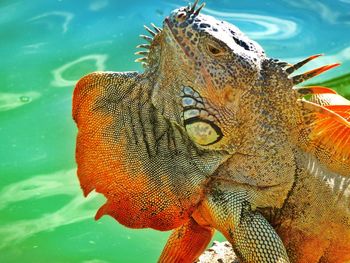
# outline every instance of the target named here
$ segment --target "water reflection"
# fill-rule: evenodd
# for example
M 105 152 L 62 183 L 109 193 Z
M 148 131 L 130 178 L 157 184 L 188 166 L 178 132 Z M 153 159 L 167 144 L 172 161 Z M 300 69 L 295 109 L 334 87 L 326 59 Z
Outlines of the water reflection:
M 264 15 L 260 15 L 245 13 L 236 13 L 217 11 L 207 8 L 203 12 L 208 14 L 230 22 L 235 24 L 235 21 L 244 21 L 244 22 L 256 24 L 258 27 L 263 28 L 263 30 L 255 31 L 246 31 L 245 33 L 250 37 L 254 39 L 271 39 L 278 40 L 291 38 L 297 34 L 298 30 L 297 24 L 290 20 L 282 19 L 271 16 Z
M 40 232 L 54 229 L 61 226 L 78 222 L 87 219 L 92 219 L 96 211 L 96 207 L 89 207 L 90 203 L 101 199 L 101 195 L 93 193 L 86 199 L 83 197 L 80 188 L 76 179 L 76 170 L 73 169 L 65 171 L 60 171 L 50 174 L 33 176 L 32 178 L 14 183 L 7 186 L 0 191 L 0 211 L 4 211 L 7 207 L 26 200 L 33 200 L 55 196 L 66 195 L 71 197 L 71 201 L 55 212 L 42 215 L 38 218 L 25 220 L 25 219 L 1 225 L 0 228 L 0 249 L 13 245 L 26 239 Z M 25 213 L 21 216 L 25 217 Z
M 62 32 L 65 33 L 69 30 L 68 29 L 69 24 L 74 17 L 74 16 L 72 13 L 68 12 L 56 11 L 52 11 L 54 12 L 49 12 L 41 14 L 32 18 L 28 20 L 30 22 L 39 20 L 45 18 L 53 16 L 58 16 L 63 18 L 64 20 L 62 24 Z
M 99 11 L 103 9 L 108 6 L 109 2 L 108 0 L 95 0 L 97 1 L 92 1 L 89 6 L 89 10 L 94 11 Z
M 8 111 L 25 105 L 36 100 L 41 97 L 41 93 L 40 93 L 36 91 L 28 91 L 30 92 L 16 93 L 1 93 L 0 91 L 0 112 L 4 111 Z
M 320 17 L 325 21 L 331 24 L 340 23 L 349 23 L 349 21 L 344 21 L 340 18 L 342 17 L 342 12 L 335 10 L 334 6 L 332 2 L 325 2 L 310 0 L 305 0 L 293 1 L 283 0 L 287 4 L 293 7 L 304 9 L 308 11 L 308 12 L 312 11 L 316 15 Z M 348 0 L 341 0 L 341 2 L 350 3 L 350 1 Z
M 59 87 L 74 86 L 78 79 L 74 80 L 69 80 L 65 79 L 63 75 L 65 71 L 72 70 L 73 66 L 79 68 L 79 64 L 91 60 L 95 62 L 96 69 L 94 70 L 98 71 L 102 71 L 105 70 L 105 63 L 108 57 L 107 55 L 103 54 L 90 54 L 92 55 L 87 55 L 79 58 L 73 61 L 71 61 L 52 71 L 53 77 L 53 81 L 50 83 L 54 86 Z
M 40 52 L 42 48 L 45 48 L 43 47 L 49 43 L 46 42 L 41 42 L 33 44 L 25 45 L 21 48 L 23 48 L 23 53 L 28 54 L 32 54 Z

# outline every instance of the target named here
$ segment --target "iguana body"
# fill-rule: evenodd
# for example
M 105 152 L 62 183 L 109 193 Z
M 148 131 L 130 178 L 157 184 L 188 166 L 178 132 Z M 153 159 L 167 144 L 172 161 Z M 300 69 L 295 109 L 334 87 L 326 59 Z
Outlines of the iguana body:
M 215 229 L 223 233 L 233 246 L 242 262 L 350 262 L 350 148 L 349 144 L 350 126 L 349 122 L 350 102 L 326 88 L 316 87 L 295 89 L 294 85 L 331 67 L 327 66 L 298 76 L 290 77 L 291 73 L 315 56 L 293 66 L 267 57 L 259 45 L 242 34 L 236 27 L 208 16 L 200 15 L 195 3 L 190 7 L 177 9 L 165 20 L 163 30 L 155 27 L 154 39 L 144 37 L 152 43 L 140 46 L 149 48 L 149 52 L 143 52 L 146 69 L 144 73 L 99 72 L 90 74 L 79 81 L 74 92 L 73 115 L 79 129 L 76 155 L 79 179 L 86 195 L 94 189 L 107 197 L 107 203 L 98 210 L 97 219 L 107 213 L 127 227 L 138 228 L 150 227 L 159 230 L 173 230 L 160 258 L 160 262 L 193 262 L 203 251 L 210 241 Z M 312 94 L 310 101 L 300 100 L 306 94 Z

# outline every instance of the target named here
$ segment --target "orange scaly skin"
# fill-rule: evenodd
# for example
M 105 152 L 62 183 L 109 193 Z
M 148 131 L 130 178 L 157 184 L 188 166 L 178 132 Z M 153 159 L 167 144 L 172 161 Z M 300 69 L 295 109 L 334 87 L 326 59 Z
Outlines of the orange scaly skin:
M 319 55 L 312 56 L 294 65 L 268 58 L 260 46 L 248 38 L 233 25 L 199 13 L 196 1 L 193 5 L 175 10 L 165 19 L 163 29 L 146 27 L 153 37 L 141 36 L 151 43 L 138 46 L 149 50 L 138 53 L 146 56 L 137 60 L 145 65 L 145 73 L 129 72 L 96 72 L 82 78 L 75 88 L 73 100 L 73 117 L 78 127 L 76 155 L 79 179 L 85 195 L 94 190 L 105 195 L 108 201 L 96 214 L 97 219 L 107 213 L 123 225 L 133 228 L 149 228 L 173 231 L 158 262 L 193 262 L 205 249 L 215 230 L 221 231 L 231 244 L 242 262 L 296 262 L 350 262 L 350 102 L 326 87 L 294 87 L 299 83 L 337 65 L 326 66 L 295 76 L 289 75 Z M 303 97 L 311 94 L 311 98 L 307 101 Z

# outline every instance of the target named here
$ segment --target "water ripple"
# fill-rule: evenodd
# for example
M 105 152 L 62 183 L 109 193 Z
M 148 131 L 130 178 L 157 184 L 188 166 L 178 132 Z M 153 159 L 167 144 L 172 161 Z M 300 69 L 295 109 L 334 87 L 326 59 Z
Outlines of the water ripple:
M 93 200 L 97 201 L 100 197 L 96 194 L 89 195 L 88 202 L 82 195 L 75 175 L 76 171 L 75 169 L 59 171 L 54 173 L 35 176 L 29 179 L 14 183 L 3 188 L 0 192 L 0 210 L 4 210 L 8 205 L 22 201 L 50 197 L 50 196 L 65 195 L 72 196 L 72 199 L 63 207 L 52 213 L 45 214 L 38 218 L 25 220 L 20 220 L 5 224 L 0 225 L 0 249 L 20 242 L 40 232 L 54 229 L 58 227 L 74 223 L 93 218 L 97 207 L 90 207 Z
M 34 91 L 29 91 L 31 92 L 15 93 L 0 93 L 0 112 L 5 111 L 11 110 L 25 105 L 41 97 L 41 93 Z
M 40 52 L 44 47 L 44 46 L 48 44 L 47 42 L 37 42 L 39 43 L 30 44 L 22 46 L 23 53 L 26 54 L 34 54 Z
M 341 18 L 341 12 L 337 11 L 336 10 L 332 5 L 332 4 L 321 3 L 320 1 L 310 0 L 301 0 L 297 1 L 283 0 L 285 2 L 289 5 L 298 8 L 304 9 L 308 11 L 312 11 L 315 15 L 316 16 L 320 16 L 323 20 L 329 22 L 327 23 L 333 24 L 342 22 L 340 18 Z M 341 0 L 344 2 L 350 3 L 350 0 Z
M 55 11 L 52 12 L 47 12 L 40 15 L 34 17 L 28 20 L 29 21 L 34 21 L 51 16 L 59 16 L 64 18 L 64 23 L 63 21 L 62 27 L 63 33 L 66 33 L 68 30 L 69 23 L 70 23 L 74 16 L 75 15 L 69 12 Z
M 206 8 L 203 12 L 220 18 L 226 20 L 242 21 L 250 23 L 254 23 L 263 28 L 263 30 L 255 31 L 247 31 L 246 34 L 250 37 L 254 39 L 269 39 L 278 40 L 291 38 L 297 34 L 298 28 L 297 24 L 293 21 L 288 20 L 274 17 L 265 15 L 261 15 L 245 13 L 235 13 L 218 11 Z
M 77 59 L 73 61 L 69 62 L 58 68 L 52 71 L 52 73 L 54 77 L 53 81 L 50 83 L 54 86 L 59 87 L 73 86 L 76 84 L 77 80 L 68 80 L 63 77 L 64 72 L 70 68 L 77 65 L 78 64 L 86 61 L 91 60 L 95 61 L 96 69 L 97 71 L 101 71 L 105 70 L 105 61 L 107 60 L 108 56 L 104 54 L 92 54 L 90 55 L 84 56 Z
M 108 0 L 97 0 L 90 3 L 89 8 L 89 10 L 94 11 L 99 11 L 104 8 L 108 6 L 109 2 Z

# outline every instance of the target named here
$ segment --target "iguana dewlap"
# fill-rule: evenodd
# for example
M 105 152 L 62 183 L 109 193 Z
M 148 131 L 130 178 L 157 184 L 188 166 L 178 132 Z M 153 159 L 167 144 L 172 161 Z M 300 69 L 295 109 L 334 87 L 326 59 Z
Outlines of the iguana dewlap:
M 299 75 L 290 75 L 317 55 L 293 65 L 268 58 L 261 47 L 229 23 L 199 13 L 203 5 L 196 9 L 197 0 L 193 5 L 175 10 L 164 21 L 163 29 L 146 27 L 153 37 L 141 36 L 150 43 L 141 45 L 143 58 L 139 59 L 145 66 L 145 72 L 96 72 L 82 78 L 75 87 L 73 102 L 73 117 L 78 127 L 76 158 L 80 183 L 85 195 L 94 190 L 106 196 L 108 202 L 97 211 L 96 219 L 108 214 L 127 227 L 136 228 L 153 228 L 159 230 L 173 230 L 160 258 L 159 262 L 193 262 L 203 251 L 211 239 L 215 229 L 221 232 L 233 246 L 242 262 L 350 262 L 350 102 L 326 87 L 295 87 L 300 83 L 336 65 L 325 66 Z

